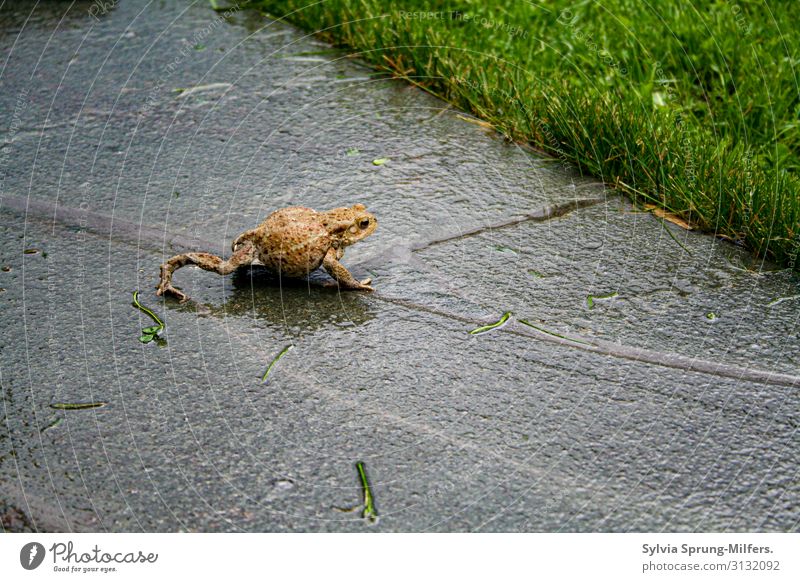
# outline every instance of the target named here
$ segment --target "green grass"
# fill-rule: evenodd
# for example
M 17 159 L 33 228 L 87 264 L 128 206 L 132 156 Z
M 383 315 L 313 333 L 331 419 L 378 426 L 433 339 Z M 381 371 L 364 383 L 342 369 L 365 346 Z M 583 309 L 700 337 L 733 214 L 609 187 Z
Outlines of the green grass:
M 401 1 L 389 3 L 366 0 L 256 0 L 263 10 L 313 31 L 335 44 L 354 48 L 354 54 L 490 122 L 500 133 L 576 164 L 586 174 L 593 175 L 629 194 L 635 201 L 655 203 L 699 227 L 795 269 L 800 269 L 800 46 L 795 2 L 754 0 L 689 2 L 683 0 L 521 1 Z

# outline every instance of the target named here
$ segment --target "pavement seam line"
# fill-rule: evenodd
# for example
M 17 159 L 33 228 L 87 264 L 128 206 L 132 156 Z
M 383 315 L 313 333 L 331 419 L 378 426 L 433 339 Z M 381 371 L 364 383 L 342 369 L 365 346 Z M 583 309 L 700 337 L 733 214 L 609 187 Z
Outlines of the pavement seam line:
M 160 240 L 174 248 L 196 249 L 200 245 L 211 249 L 215 246 L 212 242 L 176 235 L 168 238 L 164 231 L 112 218 L 102 214 L 12 195 L 5 195 L 0 202 L 0 211 L 9 210 L 23 213 L 27 217 L 44 220 L 54 226 L 77 227 L 99 236 L 115 237 L 121 242 L 143 248 L 142 234 L 153 234 L 153 240 Z M 539 333 L 535 334 L 511 327 L 497 332 L 515 334 L 609 356 L 681 370 L 765 384 L 800 387 L 800 377 L 786 374 L 717 363 L 690 357 L 619 345 L 599 339 L 579 338 L 589 344 L 585 345 Z M 414 251 L 490 229 L 511 225 L 528 220 L 544 221 L 564 215 L 576 209 L 605 202 L 605 199 L 583 199 L 564 204 L 547 207 L 539 214 L 531 214 L 515 222 L 506 222 L 499 226 L 487 226 L 452 237 L 433 241 L 426 246 L 411 249 Z M 464 317 L 399 298 L 395 298 L 374 292 L 372 297 L 409 308 L 435 314 L 449 319 L 471 323 L 476 323 Z

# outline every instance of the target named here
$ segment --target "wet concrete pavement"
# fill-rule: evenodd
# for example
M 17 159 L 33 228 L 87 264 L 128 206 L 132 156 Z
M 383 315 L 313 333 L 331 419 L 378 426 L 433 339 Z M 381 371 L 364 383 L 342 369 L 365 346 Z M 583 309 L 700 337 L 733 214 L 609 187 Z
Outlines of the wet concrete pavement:
M 800 277 L 759 263 L 733 246 L 638 213 L 610 190 L 492 135 L 430 96 L 376 73 L 300 31 L 244 10 L 223 18 L 204 3 L 121 2 L 95 20 L 91 3 L 54 2 L 0 12 L 0 38 L 7 58 L 0 77 L 3 126 L 0 262 L 3 419 L 0 435 L 0 506 L 4 527 L 50 531 L 642 531 L 786 531 L 798 528 L 798 424 Z M 322 286 L 327 276 L 282 286 L 256 266 L 226 278 L 186 267 L 174 279 L 194 300 L 184 306 L 153 295 L 161 260 L 184 249 L 227 253 L 231 240 L 277 208 L 297 204 L 320 209 L 363 202 L 381 221 L 375 236 L 349 249 L 343 261 L 358 278 L 374 277 L 375 294 L 343 293 Z M 335 508 L 356 505 L 362 496 L 354 462 L 365 461 L 381 518 L 377 526 Z M 166 321 L 166 347 L 138 342 L 149 318 L 131 306 L 131 292 Z M 477 337 L 467 332 L 508 312 L 510 324 Z M 56 411 L 51 403 L 105 402 L 101 408 Z M 277 352 L 294 344 L 263 384 L 260 378 Z

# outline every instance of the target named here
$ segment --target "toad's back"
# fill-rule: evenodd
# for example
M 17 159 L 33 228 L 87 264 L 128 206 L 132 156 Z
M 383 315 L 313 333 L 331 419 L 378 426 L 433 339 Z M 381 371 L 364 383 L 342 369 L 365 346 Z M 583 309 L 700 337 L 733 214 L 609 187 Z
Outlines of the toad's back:
M 332 243 L 331 238 L 323 223 L 320 214 L 312 209 L 304 207 L 290 207 L 272 213 L 254 232 L 251 240 L 255 243 L 260 261 L 267 267 L 275 272 L 288 277 L 304 277 L 320 266 Z

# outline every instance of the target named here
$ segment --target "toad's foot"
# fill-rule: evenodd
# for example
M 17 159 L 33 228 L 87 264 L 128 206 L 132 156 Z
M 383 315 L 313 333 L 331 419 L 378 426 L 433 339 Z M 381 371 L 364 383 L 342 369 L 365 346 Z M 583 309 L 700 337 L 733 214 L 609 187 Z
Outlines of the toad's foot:
M 163 275 L 163 271 L 164 267 L 162 265 L 162 280 L 156 288 L 156 295 L 160 296 L 173 295 L 182 303 L 188 300 L 188 296 L 181 291 L 175 288 L 168 280 L 164 280 Z
M 232 246 L 232 251 L 236 252 L 241 245 L 245 244 L 245 242 L 250 242 L 252 245 L 252 237 L 256 232 L 255 228 L 242 233 L 233 241 Z
M 373 281 L 369 278 L 359 281 L 353 277 L 350 273 L 337 259 L 337 253 L 336 249 L 330 249 L 326 255 L 323 262 L 323 266 L 328 273 L 335 279 L 341 288 L 348 289 L 357 290 L 374 291 L 374 288 L 369 285 Z

